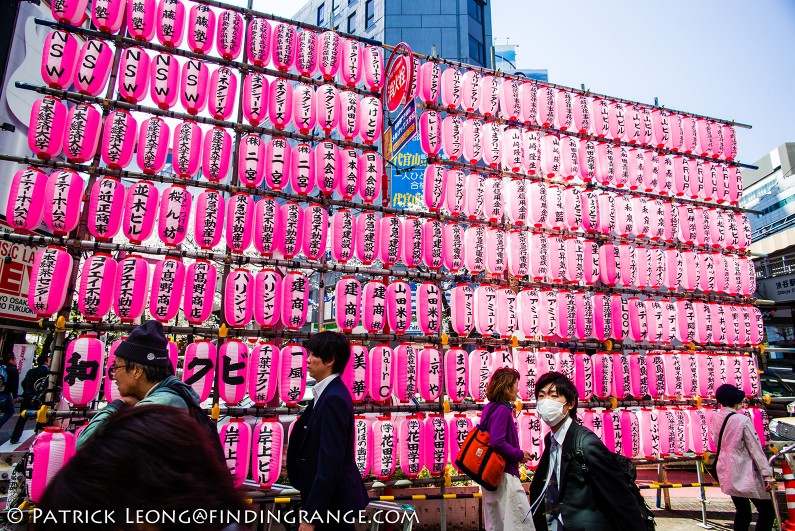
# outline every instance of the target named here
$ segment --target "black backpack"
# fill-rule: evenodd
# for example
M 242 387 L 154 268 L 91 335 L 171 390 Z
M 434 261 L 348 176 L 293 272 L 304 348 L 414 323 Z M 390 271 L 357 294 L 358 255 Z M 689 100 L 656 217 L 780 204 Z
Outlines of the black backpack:
M 186 404 L 190 416 L 193 417 L 206 432 L 213 443 L 216 452 L 222 463 L 226 466 L 226 460 L 224 452 L 217 429 L 216 423 L 209 418 L 209 417 L 197 403 L 186 387 L 180 382 L 174 385 L 169 385 L 165 388 L 180 397 Z
M 628 458 L 620 454 L 611 453 L 615 465 L 624 475 L 628 488 L 635 498 L 638 504 L 645 527 L 646 531 L 653 531 L 656 527 L 655 518 L 653 513 L 649 507 L 636 484 L 637 474 L 637 469 L 633 462 Z M 578 432 L 575 441 L 575 450 L 574 455 L 580 464 L 586 478 L 589 477 L 589 470 L 582 449 L 584 439 L 588 432 L 583 430 Z

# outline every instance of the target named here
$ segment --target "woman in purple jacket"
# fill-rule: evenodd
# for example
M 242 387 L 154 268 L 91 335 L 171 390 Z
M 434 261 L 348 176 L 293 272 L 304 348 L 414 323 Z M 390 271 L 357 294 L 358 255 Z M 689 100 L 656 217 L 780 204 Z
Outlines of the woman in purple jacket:
M 493 450 L 504 458 L 506 463 L 505 470 L 499 486 L 496 491 L 482 490 L 483 497 L 486 531 L 514 530 L 531 531 L 535 529 L 531 518 L 525 518 L 530 508 L 526 493 L 520 481 L 518 463 L 527 461 L 531 455 L 519 447 L 518 428 L 513 415 L 515 401 L 518 395 L 519 383 L 519 372 L 510 368 L 504 367 L 496 370 L 492 376 L 487 388 L 486 395 L 489 401 L 483 411 L 481 425 L 490 433 L 490 443 Z

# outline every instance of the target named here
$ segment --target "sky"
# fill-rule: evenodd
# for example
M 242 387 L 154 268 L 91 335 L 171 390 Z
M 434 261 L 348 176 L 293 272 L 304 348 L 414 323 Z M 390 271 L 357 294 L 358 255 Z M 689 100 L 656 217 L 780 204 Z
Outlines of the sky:
M 496 44 L 516 44 L 518 68 L 548 68 L 550 82 L 577 88 L 582 85 L 595 92 L 651 104 L 656 96 L 664 107 L 750 124 L 752 129 L 738 128 L 738 160 L 751 164 L 781 144 L 795 141 L 795 69 L 792 62 L 795 45 L 795 0 L 668 0 L 664 1 L 634 0 L 491 0 L 492 30 Z M 301 0 L 254 0 L 254 9 L 287 17 L 293 15 L 305 3 Z

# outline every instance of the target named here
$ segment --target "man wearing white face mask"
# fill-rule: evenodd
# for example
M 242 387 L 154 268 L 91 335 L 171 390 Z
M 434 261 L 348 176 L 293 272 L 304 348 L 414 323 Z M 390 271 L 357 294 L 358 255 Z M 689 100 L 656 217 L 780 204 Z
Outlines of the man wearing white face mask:
M 631 491 L 622 472 L 617 468 L 610 452 L 596 435 L 576 422 L 578 392 L 573 383 L 561 373 L 550 372 L 540 376 L 536 384 L 537 414 L 551 429 L 544 442 L 544 451 L 530 487 L 531 509 L 536 528 L 557 531 L 586 530 L 590 531 L 645 530 L 638 503 Z M 580 437 L 582 456 L 576 456 L 576 442 Z

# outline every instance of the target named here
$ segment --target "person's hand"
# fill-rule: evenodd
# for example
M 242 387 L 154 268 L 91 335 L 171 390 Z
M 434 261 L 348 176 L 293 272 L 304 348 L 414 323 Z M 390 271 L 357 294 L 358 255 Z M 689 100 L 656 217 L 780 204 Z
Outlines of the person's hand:
M 301 523 L 298 529 L 298 531 L 314 531 L 315 527 L 315 525 L 314 524 L 306 523 Z
M 532 457 L 531 453 L 526 450 L 523 450 L 523 458 L 522 462 L 529 462 L 532 458 Z
M 771 492 L 773 487 L 773 485 L 772 480 L 768 479 L 765 479 L 764 482 L 765 491 L 767 492 Z
M 135 406 L 139 401 L 139 399 L 135 397 L 131 396 L 125 396 L 121 397 L 121 399 L 126 405 L 131 406 Z

